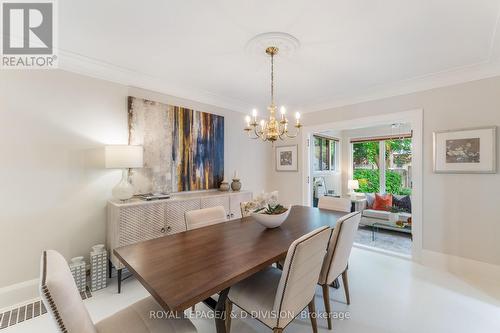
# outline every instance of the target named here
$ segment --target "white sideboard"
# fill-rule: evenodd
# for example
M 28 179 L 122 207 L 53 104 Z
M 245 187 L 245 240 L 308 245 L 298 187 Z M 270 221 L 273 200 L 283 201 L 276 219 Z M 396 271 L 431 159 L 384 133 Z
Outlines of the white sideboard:
M 186 211 L 218 206 L 224 206 L 228 219 L 236 219 L 241 217 L 240 203 L 252 200 L 252 192 L 248 191 L 232 192 L 222 192 L 216 191 L 207 191 L 173 194 L 170 199 L 151 201 L 145 201 L 138 199 L 132 199 L 125 202 L 117 200 L 108 201 L 108 210 L 106 240 L 110 261 L 109 273 L 111 278 L 111 264 L 116 268 L 118 277 L 118 292 L 121 292 L 122 270 L 124 266 L 113 253 L 114 249 L 123 246 L 180 232 L 187 230 L 184 217 Z

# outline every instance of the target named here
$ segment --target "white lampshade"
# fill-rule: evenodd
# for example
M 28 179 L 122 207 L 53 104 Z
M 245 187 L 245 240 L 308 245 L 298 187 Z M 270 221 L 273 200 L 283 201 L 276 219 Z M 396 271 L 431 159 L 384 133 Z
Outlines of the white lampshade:
M 351 190 L 355 190 L 359 189 L 359 181 L 357 180 L 348 180 L 348 189 Z
M 113 145 L 111 146 L 105 146 L 104 161 L 105 168 L 117 169 L 132 168 L 143 168 L 143 146 L 123 145 Z

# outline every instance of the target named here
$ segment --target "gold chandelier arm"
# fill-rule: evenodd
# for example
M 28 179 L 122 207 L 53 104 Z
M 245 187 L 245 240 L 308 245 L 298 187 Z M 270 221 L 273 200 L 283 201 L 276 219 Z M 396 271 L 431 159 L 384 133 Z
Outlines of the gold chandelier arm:
M 261 130 L 257 130 L 257 126 L 255 126 L 254 129 L 254 134 L 256 135 L 255 139 L 259 138 L 263 140 L 264 141 L 268 140 L 267 139 L 265 133 L 265 131 Z
M 289 133 L 288 129 L 284 134 L 289 138 L 293 138 L 297 137 L 300 132 L 300 127 L 302 126 L 299 124 L 300 125 L 295 125 L 296 130 L 294 134 L 289 134 Z

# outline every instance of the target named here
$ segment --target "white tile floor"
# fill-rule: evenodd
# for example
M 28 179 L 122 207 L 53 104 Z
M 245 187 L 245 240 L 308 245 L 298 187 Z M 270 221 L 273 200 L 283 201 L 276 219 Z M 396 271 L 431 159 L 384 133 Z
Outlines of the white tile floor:
M 343 321 L 334 320 L 334 332 L 357 333 L 408 333 L 412 332 L 441 333 L 455 332 L 500 333 L 500 283 L 493 284 L 484 282 L 480 285 L 474 285 L 450 274 L 418 265 L 406 260 L 354 248 L 350 262 L 350 280 L 352 304 L 347 307 L 342 289 L 332 290 L 333 310 L 338 311 L 349 311 L 351 318 Z M 96 321 L 147 295 L 147 293 L 135 279 L 129 279 L 124 282 L 122 294 L 117 294 L 114 285 L 102 291 L 96 292 L 93 297 L 85 301 L 92 318 Z M 2 331 L 2 333 L 49 332 L 57 332 L 48 314 L 17 325 Z M 239 333 L 271 332 L 254 319 L 233 319 L 232 332 Z M 312 332 L 308 320 L 296 320 L 287 328 L 286 333 Z M 215 332 L 213 321 L 208 319 L 193 319 L 199 333 Z M 316 294 L 317 311 L 323 311 L 323 303 L 319 287 Z M 326 328 L 326 321 L 319 320 L 320 332 L 329 332 Z M 198 304 L 197 309 L 205 307 Z

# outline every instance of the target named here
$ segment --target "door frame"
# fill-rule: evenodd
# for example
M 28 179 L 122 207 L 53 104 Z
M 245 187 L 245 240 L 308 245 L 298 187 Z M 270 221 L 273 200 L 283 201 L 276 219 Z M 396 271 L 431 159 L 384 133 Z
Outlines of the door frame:
M 309 126 L 304 126 L 301 135 L 303 180 L 301 188 L 302 196 L 302 205 L 311 206 L 312 190 L 311 154 L 312 140 L 312 135 L 315 133 L 328 130 L 340 130 L 369 127 L 393 123 L 409 123 L 413 131 L 412 144 L 412 181 L 413 185 L 412 190 L 412 233 L 413 237 L 412 252 L 412 259 L 416 261 L 420 261 L 422 249 L 423 195 L 423 109 L 414 109 L 412 110 L 358 118 Z M 350 172 L 341 168 L 341 172 Z M 345 144 L 344 139 L 341 144 Z

